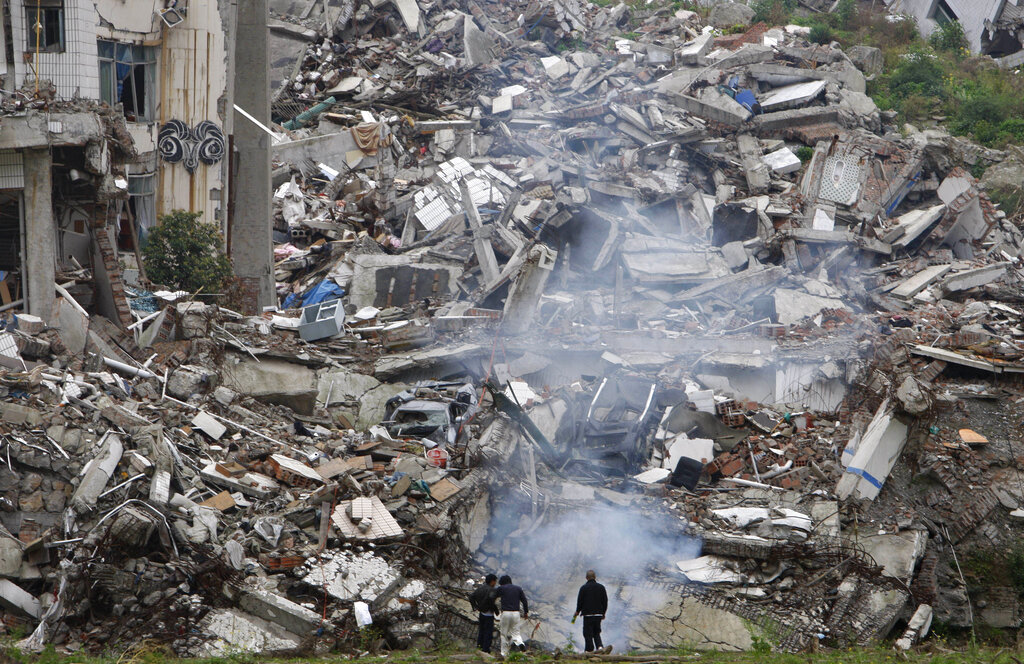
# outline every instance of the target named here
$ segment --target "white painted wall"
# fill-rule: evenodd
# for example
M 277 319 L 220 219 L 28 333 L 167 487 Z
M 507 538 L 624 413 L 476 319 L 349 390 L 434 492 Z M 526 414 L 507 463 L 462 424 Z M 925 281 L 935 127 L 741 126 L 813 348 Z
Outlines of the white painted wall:
M 25 6 L 34 7 L 32 0 L 11 0 L 11 21 L 14 50 L 15 84 L 19 87 L 27 83 L 34 86 L 37 72 L 40 79 L 49 79 L 56 85 L 58 99 L 69 99 L 76 97 L 95 99 L 99 97 L 99 82 L 96 40 L 96 27 L 98 19 L 92 0 L 65 0 L 65 53 L 40 53 L 37 61 L 35 53 L 31 53 L 31 60 L 26 63 L 29 24 Z
M 227 56 L 228 41 L 219 8 L 226 0 L 192 1 L 184 22 L 168 29 L 155 13 L 164 3 L 158 0 L 94 0 L 98 16 L 104 23 L 97 28 L 97 37 L 158 47 L 157 105 L 154 123 L 130 123 L 129 128 L 141 157 L 152 158 L 156 149 L 159 127 L 170 119 L 182 120 L 192 127 L 205 119 L 216 123 L 227 136 L 230 132 L 230 121 L 220 116 L 224 106 L 218 107 L 218 100 L 230 98 Z M 190 175 L 181 164 L 169 164 L 157 158 L 159 176 L 156 200 L 157 215 L 165 214 L 176 208 L 202 212 L 204 221 L 215 223 L 223 202 L 211 199 L 211 190 L 226 191 L 227 159 L 212 166 L 202 164 Z
M 1006 0 L 946 0 L 947 5 L 957 16 L 963 26 L 972 51 L 979 52 L 981 45 L 981 39 L 986 20 L 995 20 L 1001 13 Z M 907 14 L 914 17 L 923 36 L 928 36 L 938 25 L 931 17 L 938 0 L 893 0 L 889 5 L 890 11 Z

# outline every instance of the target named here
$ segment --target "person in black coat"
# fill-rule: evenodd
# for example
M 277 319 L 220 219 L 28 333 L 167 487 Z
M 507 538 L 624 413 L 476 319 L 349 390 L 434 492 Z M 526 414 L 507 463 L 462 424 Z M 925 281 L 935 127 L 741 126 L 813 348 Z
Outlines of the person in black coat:
M 529 608 L 527 599 L 523 590 L 520 586 L 513 584 L 510 576 L 506 574 L 501 577 L 497 591 L 499 604 L 500 616 L 499 630 L 501 634 L 500 650 L 502 657 L 508 657 L 512 645 L 521 651 L 525 651 L 525 643 L 521 635 L 521 619 L 529 617 Z
M 488 574 L 483 584 L 478 585 L 470 597 L 470 604 L 478 613 L 478 634 L 477 645 L 481 651 L 489 653 L 491 649 L 494 630 L 494 616 L 497 597 L 497 576 L 493 574 Z
M 586 652 L 592 652 L 596 649 L 600 652 L 607 653 L 611 652 L 611 645 L 606 648 L 602 645 L 601 632 L 601 622 L 606 617 L 608 602 L 607 593 L 605 587 L 596 581 L 596 574 L 594 570 L 588 570 L 586 574 L 586 583 L 580 587 L 573 622 L 578 616 L 583 615 L 583 633 Z

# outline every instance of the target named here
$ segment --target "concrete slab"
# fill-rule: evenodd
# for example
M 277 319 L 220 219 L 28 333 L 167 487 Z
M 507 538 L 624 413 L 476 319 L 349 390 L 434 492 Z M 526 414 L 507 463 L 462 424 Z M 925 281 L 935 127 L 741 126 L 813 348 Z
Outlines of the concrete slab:
M 317 381 L 315 372 L 307 367 L 280 360 L 263 358 L 260 362 L 250 359 L 242 359 L 236 356 L 227 358 L 222 367 L 221 378 L 223 385 L 241 394 L 251 396 L 262 402 L 283 405 L 303 414 L 311 414 L 315 405 L 317 396 Z
M 777 88 L 760 100 L 761 106 L 764 113 L 775 112 L 807 105 L 819 95 L 823 93 L 827 84 L 825 81 L 806 81 L 808 82 L 797 83 Z
M 879 407 L 873 419 L 856 444 L 855 450 L 844 450 L 843 460 L 849 459 L 849 463 L 835 490 L 837 497 L 843 500 L 851 497 L 872 500 L 877 496 L 907 441 L 908 426 L 895 417 L 894 409 L 887 398 Z
M 911 298 L 926 288 L 932 283 L 936 281 L 952 269 L 951 264 L 929 266 L 904 281 L 896 288 L 891 291 L 892 296 L 908 299 Z
M 995 282 L 1002 278 L 1010 266 L 1010 262 L 1002 262 L 977 268 L 958 272 L 945 277 L 942 282 L 942 289 L 947 292 L 954 292 L 966 290 Z
M 874 535 L 862 536 L 857 540 L 863 548 L 883 569 L 883 575 L 898 579 L 909 584 L 912 579 L 916 565 L 924 554 L 928 539 L 928 532 L 921 530 L 908 530 L 895 534 Z

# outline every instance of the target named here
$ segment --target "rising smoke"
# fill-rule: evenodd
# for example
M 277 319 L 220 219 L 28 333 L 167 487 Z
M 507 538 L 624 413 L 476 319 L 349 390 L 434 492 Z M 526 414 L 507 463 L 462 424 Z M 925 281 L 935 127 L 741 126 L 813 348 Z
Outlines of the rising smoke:
M 523 636 L 528 639 L 539 621 L 533 638 L 560 647 L 571 640 L 582 650 L 581 621 L 570 625 L 579 586 L 584 583 L 586 570 L 594 569 L 600 582 L 607 587 L 609 598 L 608 616 L 603 628 L 605 641 L 621 649 L 628 646 L 639 618 L 655 611 L 671 599 L 651 586 L 650 580 L 665 573 L 678 578 L 675 563 L 700 555 L 700 541 L 685 533 L 685 522 L 666 513 L 663 508 L 647 511 L 636 505 L 622 506 L 592 502 L 548 508 L 536 526 L 529 498 L 516 488 L 493 500 L 494 509 L 488 539 L 482 548 L 483 555 L 478 562 L 496 564 L 501 568 L 487 571 L 510 574 L 515 582 L 523 587 L 532 603 L 531 621 Z M 542 486 L 541 491 L 559 492 L 558 486 Z

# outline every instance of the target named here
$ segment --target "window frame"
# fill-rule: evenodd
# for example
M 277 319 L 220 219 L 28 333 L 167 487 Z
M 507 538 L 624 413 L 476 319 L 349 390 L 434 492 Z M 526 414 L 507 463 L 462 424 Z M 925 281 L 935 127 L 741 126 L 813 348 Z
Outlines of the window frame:
M 959 18 L 945 0 L 936 0 L 933 6 L 929 17 L 940 26 L 953 22 L 959 21 Z
M 129 201 L 133 205 L 136 228 L 139 233 L 143 235 L 156 224 L 156 195 L 158 184 L 158 173 L 154 171 L 146 171 L 135 174 L 129 173 L 128 178 L 129 185 L 128 189 Z M 140 214 L 140 206 L 146 206 L 147 215 Z M 147 221 L 149 226 L 143 226 L 142 221 Z
M 158 49 L 154 47 L 105 39 L 97 39 L 97 52 L 99 68 L 100 99 L 112 107 L 121 102 L 127 121 L 139 123 L 153 123 L 156 118 Z M 136 115 L 133 120 L 128 114 L 128 107 L 123 103 L 126 92 L 123 87 L 130 84 L 133 96 L 132 105 Z M 142 99 L 142 112 L 138 111 L 139 104 L 136 69 L 142 67 L 141 79 L 144 93 Z M 118 65 L 131 67 L 131 72 L 119 82 L 117 71 Z M 119 84 L 122 88 L 122 92 L 119 96 L 117 91 Z
M 35 28 L 37 16 L 43 27 L 39 34 L 44 40 L 44 44 L 38 48 L 38 53 L 66 53 L 66 9 L 64 0 L 25 0 L 24 6 L 26 23 L 26 37 L 27 51 L 32 54 L 37 53 L 36 40 L 37 35 Z M 53 43 L 45 43 L 45 37 L 49 21 L 47 15 L 54 12 L 57 23 L 57 40 Z

